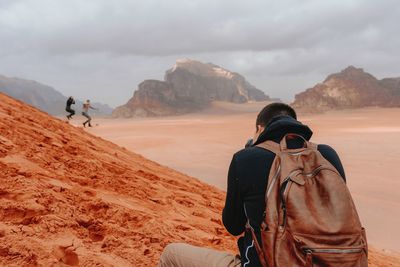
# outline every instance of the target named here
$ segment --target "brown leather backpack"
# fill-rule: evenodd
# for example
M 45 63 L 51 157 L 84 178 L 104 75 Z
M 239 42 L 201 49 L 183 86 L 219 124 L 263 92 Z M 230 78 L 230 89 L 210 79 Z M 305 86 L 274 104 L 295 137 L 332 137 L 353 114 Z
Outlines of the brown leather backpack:
M 269 176 L 265 199 L 266 206 L 263 223 L 260 227 L 262 244 L 258 242 L 253 228 L 248 223 L 247 228 L 251 232 L 260 261 L 263 267 L 326 266 L 335 266 L 346 267 L 350 266 L 363 267 L 368 265 L 367 256 L 367 243 L 365 231 L 362 227 L 350 193 L 343 179 L 338 172 L 317 150 L 317 145 L 306 141 L 300 135 L 290 134 L 284 137 L 280 144 L 270 141 L 257 145 L 276 154 Z M 304 142 L 304 147 L 296 149 L 287 149 L 287 138 L 301 138 Z

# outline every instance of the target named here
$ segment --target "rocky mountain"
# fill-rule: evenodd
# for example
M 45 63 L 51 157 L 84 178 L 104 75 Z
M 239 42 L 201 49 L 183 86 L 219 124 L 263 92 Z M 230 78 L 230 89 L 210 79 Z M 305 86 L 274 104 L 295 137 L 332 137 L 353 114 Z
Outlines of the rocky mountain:
M 236 239 L 227 233 L 222 224 L 221 217 L 225 193 L 196 179 L 155 163 L 141 156 L 75 127 L 12 98 L 0 93 L 0 266 L 149 266 L 156 266 L 162 249 L 170 242 L 186 242 L 196 245 L 237 253 Z M 397 254 L 388 253 L 369 247 L 369 266 L 398 266 L 400 258 Z
M 358 108 L 371 106 L 388 107 L 400 107 L 400 78 L 387 78 L 379 80 L 362 69 L 350 66 L 338 73 L 332 74 L 327 77 L 323 83 L 318 84 L 295 96 L 295 100 L 292 105 L 296 108 L 301 110 L 314 112 L 336 109 Z
M 381 86 L 385 87 L 388 91 L 389 90 L 390 95 L 395 96 L 400 96 L 400 77 L 398 78 L 385 78 L 380 81 Z
M 0 92 L 1 92 L 13 97 L 53 115 L 57 115 L 64 114 L 65 104 L 68 97 L 65 96 L 51 87 L 34 81 L 17 78 L 12 78 L 0 75 Z M 107 105 L 99 103 L 93 103 L 93 106 L 99 108 L 99 112 L 93 111 L 93 114 L 102 114 L 106 115 L 111 114 L 112 108 Z M 82 106 L 82 101 L 76 100 L 75 110 L 79 112 Z
M 150 80 L 146 80 L 139 84 L 138 89 L 130 100 L 126 104 L 115 109 L 113 113 L 114 117 L 161 116 L 188 113 L 206 108 L 213 101 L 223 101 L 235 103 L 244 103 L 250 101 L 260 101 L 271 100 L 263 92 L 252 85 L 240 74 L 229 71 L 211 63 L 205 64 L 194 60 L 186 59 L 182 59 L 177 61 L 173 68 L 169 69 L 165 74 L 164 81 Z

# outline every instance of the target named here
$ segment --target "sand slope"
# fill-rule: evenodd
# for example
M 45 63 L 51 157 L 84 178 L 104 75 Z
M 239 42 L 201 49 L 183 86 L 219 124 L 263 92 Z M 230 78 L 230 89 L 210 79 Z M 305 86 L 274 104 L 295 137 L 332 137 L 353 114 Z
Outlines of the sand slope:
M 58 246 L 75 246 L 81 266 L 92 266 L 98 263 L 105 266 L 137 266 L 154 265 L 162 249 L 167 243 L 175 240 L 186 241 L 197 244 L 234 250 L 234 243 L 221 226 L 220 217 L 224 197 L 221 191 L 175 171 L 159 165 L 144 158 L 56 119 L 0 94 L 0 265 L 22 266 L 29 263 L 49 266 L 57 261 L 56 253 L 51 252 Z
M 91 266 L 154 266 L 163 247 L 170 241 L 184 241 L 199 245 L 235 251 L 235 240 L 227 234 L 221 224 L 220 217 L 224 196 L 223 192 L 209 185 L 148 160 L 102 139 L 87 133 L 82 129 L 74 127 L 1 94 L 0 96 L 0 266 L 61 266 L 70 265 Z M 400 262 L 395 256 L 372 250 L 370 260 L 371 266 L 394 266 Z

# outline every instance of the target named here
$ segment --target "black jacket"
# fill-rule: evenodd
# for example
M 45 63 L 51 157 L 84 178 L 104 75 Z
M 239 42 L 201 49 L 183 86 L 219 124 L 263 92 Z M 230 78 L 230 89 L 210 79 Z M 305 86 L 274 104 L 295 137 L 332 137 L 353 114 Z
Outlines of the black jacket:
M 71 97 L 69 97 L 66 103 L 66 108 L 69 109 L 71 108 L 71 105 L 75 104 L 75 100 Z
M 272 120 L 258 139 L 253 145 L 238 152 L 233 156 L 228 173 L 228 185 L 225 206 L 223 212 L 223 222 L 227 230 L 233 235 L 239 235 L 245 232 L 243 236 L 239 238 L 238 245 L 242 261 L 242 266 L 247 267 L 255 267 L 261 266 L 252 241 L 251 235 L 245 231 L 245 226 L 248 217 L 259 238 L 259 226 L 262 221 L 262 216 L 265 206 L 264 200 L 266 187 L 269 173 L 275 154 L 267 150 L 254 146 L 267 140 L 271 140 L 278 143 L 287 133 L 293 133 L 301 135 L 307 140 L 311 138 L 312 132 L 309 128 L 292 118 L 287 116 L 278 116 Z M 336 151 L 327 145 L 318 145 L 318 150 L 338 171 L 345 180 L 344 170 Z M 289 143 L 288 146 L 293 148 L 299 145 L 295 143 Z

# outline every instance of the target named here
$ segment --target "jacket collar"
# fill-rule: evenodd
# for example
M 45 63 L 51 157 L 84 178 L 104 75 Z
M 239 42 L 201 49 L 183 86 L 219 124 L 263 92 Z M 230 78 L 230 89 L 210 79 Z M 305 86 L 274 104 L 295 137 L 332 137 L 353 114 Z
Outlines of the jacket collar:
M 300 135 L 307 140 L 311 140 L 310 139 L 313 133 L 309 127 L 289 116 L 275 116 L 269 123 L 253 145 L 254 146 L 263 142 L 270 140 L 279 143 L 282 138 L 288 133 L 292 133 Z

